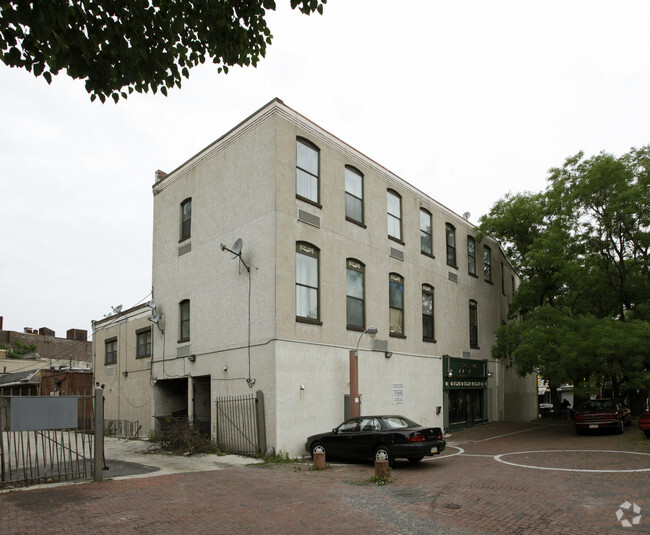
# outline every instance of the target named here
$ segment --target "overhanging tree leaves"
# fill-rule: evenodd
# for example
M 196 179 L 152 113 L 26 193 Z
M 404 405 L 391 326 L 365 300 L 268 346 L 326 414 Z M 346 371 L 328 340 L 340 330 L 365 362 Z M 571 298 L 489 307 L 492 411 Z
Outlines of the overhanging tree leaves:
M 43 76 L 48 82 L 64 68 L 73 79 L 84 79 L 92 100 L 99 98 L 103 103 L 109 96 L 116 101 L 133 92 L 160 91 L 167 95 L 167 89 L 181 86 L 182 77 L 189 78 L 189 69 L 208 60 L 219 65 L 217 70 L 227 72 L 230 66 L 255 66 L 266 54 L 266 46 L 271 44 L 272 36 L 265 19 L 266 11 L 276 9 L 275 0 L 117 0 L 106 2 L 99 0 L 0 0 L 0 58 L 7 66 L 24 68 L 37 76 Z M 322 14 L 326 0 L 290 0 L 291 6 L 308 15 L 316 11 Z
M 510 195 L 496 203 L 490 213 L 481 219 L 481 231 L 501 239 L 523 281 L 514 296 L 511 311 L 513 321 L 499 330 L 493 356 L 515 358 L 520 374 L 538 370 L 555 385 L 573 381 L 579 395 L 588 392 L 591 387 L 606 384 L 616 393 L 646 391 L 650 386 L 650 278 L 648 253 L 650 244 L 650 146 L 633 150 L 619 158 L 605 152 L 587 159 L 582 152 L 568 159 L 561 168 L 551 169 L 546 190 L 542 193 Z

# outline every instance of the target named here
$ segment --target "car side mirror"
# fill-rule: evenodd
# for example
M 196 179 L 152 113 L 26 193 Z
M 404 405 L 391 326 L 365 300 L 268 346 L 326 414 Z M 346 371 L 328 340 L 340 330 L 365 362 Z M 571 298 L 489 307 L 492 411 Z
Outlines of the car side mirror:
M 338 428 L 333 428 L 332 431 L 334 434 L 338 434 Z

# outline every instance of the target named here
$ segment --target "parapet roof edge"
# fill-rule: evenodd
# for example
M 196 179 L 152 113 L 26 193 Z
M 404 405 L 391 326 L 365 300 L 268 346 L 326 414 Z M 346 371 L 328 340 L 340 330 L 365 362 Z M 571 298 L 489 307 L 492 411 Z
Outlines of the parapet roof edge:
M 451 209 L 366 155 L 294 109 L 286 105 L 280 98 L 276 97 L 257 110 L 228 131 L 153 184 L 152 188 L 155 195 L 166 186 L 174 180 L 174 175 L 225 141 L 250 124 L 278 110 L 284 111 L 286 115 L 293 116 L 297 122 L 318 131 L 324 136 L 334 141 L 382 172 L 394 185 L 405 188 L 415 195 L 438 206 L 450 215 L 472 228 L 477 228 L 474 224 Z

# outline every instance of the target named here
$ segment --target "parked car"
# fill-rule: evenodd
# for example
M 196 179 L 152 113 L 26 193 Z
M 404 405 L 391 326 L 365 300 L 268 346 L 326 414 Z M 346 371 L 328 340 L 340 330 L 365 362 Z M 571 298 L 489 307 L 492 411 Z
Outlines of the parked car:
M 574 423 L 577 434 L 589 431 L 595 431 L 603 429 L 608 429 L 613 430 L 619 433 L 623 433 L 625 425 L 631 425 L 631 414 L 630 409 L 622 404 L 619 400 L 613 399 L 594 399 L 582 403 L 574 414 Z
M 405 417 L 394 415 L 392 416 L 364 416 L 348 420 L 329 432 L 308 437 L 305 443 L 305 449 L 313 457 L 315 452 L 325 452 L 326 459 L 375 460 L 387 460 L 392 468 L 395 458 L 405 458 L 414 464 L 425 457 L 439 454 L 447 447 L 440 427 L 425 427 Z
M 638 423 L 638 427 L 645 433 L 646 437 L 650 438 L 650 411 L 647 411 L 639 416 Z

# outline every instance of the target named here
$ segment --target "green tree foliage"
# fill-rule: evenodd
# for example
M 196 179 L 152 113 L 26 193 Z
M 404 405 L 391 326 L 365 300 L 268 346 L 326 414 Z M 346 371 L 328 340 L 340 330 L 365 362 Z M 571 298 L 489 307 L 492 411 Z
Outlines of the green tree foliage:
M 168 88 L 180 87 L 182 77 L 189 77 L 189 69 L 208 60 L 219 65 L 218 70 L 227 73 L 230 66 L 255 66 L 266 53 L 266 46 L 271 44 L 272 36 L 265 19 L 266 11 L 276 9 L 275 0 L 117 0 L 106 2 L 99 0 L 0 0 L 0 59 L 8 66 L 25 68 L 36 76 L 43 76 L 48 82 L 64 68 L 73 79 L 84 79 L 92 100 L 99 98 L 103 103 L 109 96 L 116 101 L 133 92 L 161 91 L 166 96 Z M 290 0 L 291 6 L 308 15 L 316 11 L 322 14 L 326 0 Z
M 3 344 L 0 345 L 0 348 L 7 350 L 7 354 L 9 358 L 22 358 L 26 355 L 37 351 L 38 347 L 36 343 L 28 344 L 23 343 L 20 339 L 14 339 L 14 346 Z
M 605 152 L 587 159 L 582 152 L 567 159 L 562 167 L 550 170 L 545 192 L 509 195 L 496 203 L 488 215 L 481 218 L 481 233 L 488 233 L 500 239 L 521 276 L 521 283 L 514 296 L 510 313 L 512 321 L 499 329 L 492 356 L 514 358 L 521 374 L 537 370 L 555 386 L 572 381 L 581 395 L 608 384 L 616 393 L 650 388 L 650 278 L 648 253 L 650 246 L 650 145 L 639 149 L 634 149 L 619 158 Z

